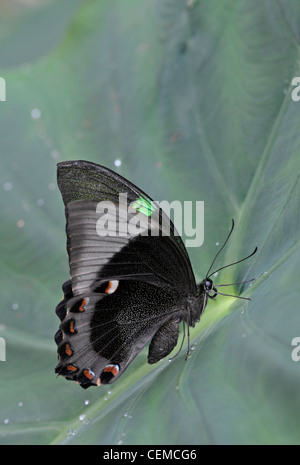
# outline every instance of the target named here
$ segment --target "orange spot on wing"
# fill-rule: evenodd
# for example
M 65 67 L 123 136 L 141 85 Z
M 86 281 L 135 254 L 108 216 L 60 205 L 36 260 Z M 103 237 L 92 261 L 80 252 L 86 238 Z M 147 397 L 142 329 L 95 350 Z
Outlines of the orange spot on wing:
M 111 294 L 115 292 L 117 290 L 119 283 L 118 281 L 109 281 L 107 288 L 105 289 L 105 293 L 107 294 Z
M 112 282 L 110 281 L 106 289 L 105 288 L 105 293 L 108 294 L 110 293 L 110 289 L 112 288 Z
M 74 334 L 75 332 L 76 334 L 75 325 L 74 327 L 74 322 L 72 319 L 70 322 L 70 326 L 69 331 Z
M 92 372 L 88 369 L 86 370 L 84 370 L 84 375 L 87 379 L 92 380 L 94 376 Z
M 104 370 L 104 372 L 111 372 L 115 377 L 118 374 L 119 370 L 119 369 L 118 365 L 108 365 Z
M 72 372 L 76 372 L 77 371 L 77 367 L 73 365 L 68 365 L 67 368 L 68 371 Z
M 72 354 L 73 353 L 71 348 L 69 344 L 66 344 L 65 349 L 65 351 L 66 355 L 71 356 Z
M 85 308 L 84 308 L 87 302 L 87 301 L 85 298 L 82 302 L 81 306 L 79 307 L 79 311 L 82 312 L 86 311 L 85 310 Z

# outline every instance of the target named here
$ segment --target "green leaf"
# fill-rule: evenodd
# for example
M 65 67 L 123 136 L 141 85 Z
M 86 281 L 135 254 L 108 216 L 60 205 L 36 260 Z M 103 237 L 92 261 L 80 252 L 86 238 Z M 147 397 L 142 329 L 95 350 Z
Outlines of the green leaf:
M 299 294 L 298 277 L 300 254 L 299 228 L 300 164 L 300 104 L 291 100 L 292 78 L 299 75 L 299 35 L 300 7 L 298 2 L 278 0 L 230 1 L 136 0 L 103 2 L 88 0 L 67 6 L 59 27 L 63 29 L 53 50 L 53 37 L 47 29 L 47 38 L 33 57 L 38 60 L 23 66 L 19 56 L 13 69 L 9 60 L 3 63 L 0 73 L 7 83 L 7 102 L 0 102 L 1 192 L 1 250 L 0 261 L 1 297 L 0 336 L 6 340 L 6 362 L 0 362 L 0 437 L 3 444 L 299 444 L 300 365 L 292 359 L 292 340 L 300 335 L 298 310 Z M 61 284 L 68 278 L 64 210 L 56 184 L 56 162 L 69 159 L 86 159 L 115 169 L 156 200 L 201 200 L 205 202 L 205 242 L 201 248 L 188 250 L 198 281 L 202 279 L 229 231 L 232 217 L 237 223 L 228 245 L 216 263 L 218 268 L 242 258 L 258 246 L 258 253 L 248 261 L 220 272 L 214 284 L 237 282 L 256 277 L 255 284 L 224 288 L 230 293 L 251 297 L 251 302 L 220 296 L 210 303 L 201 321 L 191 332 L 192 356 L 185 362 L 186 348 L 171 362 L 164 360 L 154 366 L 146 365 L 146 350 L 141 353 L 115 385 L 84 391 L 75 384 L 55 376 L 56 348 L 53 338 L 59 324 L 54 309 L 61 297 Z M 20 21 L 15 41 L 30 41 L 28 23 Z M 53 2 L 51 12 L 59 17 L 60 11 Z

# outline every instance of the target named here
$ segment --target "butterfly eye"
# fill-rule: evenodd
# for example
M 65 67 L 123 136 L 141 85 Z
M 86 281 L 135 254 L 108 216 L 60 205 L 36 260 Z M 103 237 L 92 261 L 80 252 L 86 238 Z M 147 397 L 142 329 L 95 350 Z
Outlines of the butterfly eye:
M 212 280 L 208 278 L 206 278 L 202 283 L 204 290 L 207 294 L 210 299 L 214 299 L 217 295 L 217 293 Z
M 213 288 L 213 282 L 210 280 L 206 280 L 205 283 L 205 287 L 207 291 L 211 291 Z

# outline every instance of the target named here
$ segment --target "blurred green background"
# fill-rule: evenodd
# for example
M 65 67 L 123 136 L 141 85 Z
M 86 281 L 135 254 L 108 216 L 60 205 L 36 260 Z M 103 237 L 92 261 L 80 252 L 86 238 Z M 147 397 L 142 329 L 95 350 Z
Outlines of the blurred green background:
M 0 270 L 1 293 L 0 334 L 6 341 L 6 362 L 0 362 L 0 444 L 299 444 L 300 414 L 300 364 L 292 360 L 292 338 L 300 336 L 299 285 L 300 103 L 293 102 L 291 80 L 299 75 L 300 7 L 298 0 L 125 0 L 2 0 L 0 6 L 0 76 L 6 80 L 7 102 L 0 102 L 0 161 L 1 239 Z M 219 266 L 247 255 L 257 245 L 260 252 L 250 261 L 219 273 L 217 284 L 258 277 L 254 285 L 230 290 L 252 297 L 250 303 L 219 296 L 216 302 L 210 302 L 204 317 L 192 332 L 193 350 L 191 358 L 185 363 L 185 350 L 170 363 L 167 359 L 154 366 L 146 365 L 146 351 L 142 352 L 116 384 L 86 391 L 54 374 L 57 357 L 53 336 L 60 324 L 54 310 L 61 297 L 61 284 L 68 278 L 64 210 L 56 182 L 56 162 L 72 159 L 85 159 L 108 166 L 122 174 L 156 199 L 205 201 L 205 242 L 201 248 L 189 250 L 197 281 L 203 277 L 235 217 L 237 229 L 219 262 Z

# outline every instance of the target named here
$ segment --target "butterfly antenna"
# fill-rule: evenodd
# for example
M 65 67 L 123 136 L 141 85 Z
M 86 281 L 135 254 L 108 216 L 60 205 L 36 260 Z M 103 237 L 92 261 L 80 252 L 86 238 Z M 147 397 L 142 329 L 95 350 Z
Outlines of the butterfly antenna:
M 208 276 L 205 277 L 208 278 L 217 272 L 218 272 L 226 268 L 240 263 L 248 259 L 254 255 L 257 252 L 258 248 L 256 247 L 252 253 L 246 257 L 242 259 L 232 263 L 228 265 L 226 265 L 218 269 L 213 272 Z
M 215 262 L 222 251 L 226 245 L 233 231 L 234 227 L 235 224 L 233 218 L 232 220 L 232 224 L 231 229 L 224 243 L 221 248 L 216 255 L 208 271 L 207 270 L 206 278 L 207 278 L 213 274 L 216 272 L 209 274 Z

